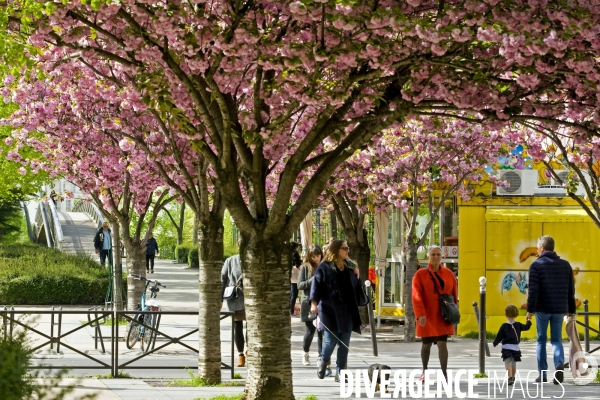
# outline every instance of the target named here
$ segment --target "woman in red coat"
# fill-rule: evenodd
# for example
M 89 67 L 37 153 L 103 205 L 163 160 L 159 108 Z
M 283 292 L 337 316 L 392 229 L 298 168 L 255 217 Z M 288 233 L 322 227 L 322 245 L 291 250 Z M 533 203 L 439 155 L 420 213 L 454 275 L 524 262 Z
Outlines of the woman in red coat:
M 448 358 L 447 341 L 448 335 L 454 335 L 454 325 L 447 322 L 442 318 L 438 293 L 443 294 L 451 294 L 458 304 L 457 291 L 457 283 L 453 271 L 441 265 L 442 253 L 440 246 L 431 246 L 428 251 L 428 257 L 429 263 L 427 267 L 417 271 L 412 282 L 412 300 L 416 321 L 416 333 L 422 340 L 421 358 L 423 367 L 423 374 L 420 380 L 424 381 L 424 374 L 427 369 L 432 344 L 437 344 L 442 372 L 446 376 Z

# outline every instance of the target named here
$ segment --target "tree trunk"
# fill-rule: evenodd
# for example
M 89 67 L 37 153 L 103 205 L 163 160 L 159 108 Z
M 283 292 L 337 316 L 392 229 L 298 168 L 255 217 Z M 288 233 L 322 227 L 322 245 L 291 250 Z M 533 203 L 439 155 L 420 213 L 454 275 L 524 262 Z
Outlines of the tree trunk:
M 346 241 L 351 250 L 350 253 L 350 258 L 355 261 L 356 261 L 360 272 L 360 276 L 363 282 L 368 279 L 368 271 L 370 260 L 370 249 L 368 245 L 368 239 L 367 241 L 368 234 L 366 229 L 362 229 L 362 232 L 354 232 L 353 234 L 349 234 L 344 227 L 346 234 Z M 368 311 L 367 307 L 359 307 L 359 311 L 363 325 L 369 323 Z M 355 240 L 359 235 L 362 236 L 362 240 Z M 353 228 L 351 227 L 347 229 Z
M 291 262 L 290 244 L 280 238 L 268 240 L 256 240 L 258 235 L 254 235 L 249 242 L 244 239 L 241 251 L 244 276 L 243 280 L 248 338 L 248 372 L 244 398 L 267 400 L 275 399 L 280 400 L 294 399 L 292 381 L 291 358 L 291 322 L 289 312 Z
M 183 243 L 183 231 L 184 227 L 185 207 L 185 202 L 181 204 L 181 209 L 179 219 L 179 226 L 176 227 L 177 233 L 177 245 L 179 245 Z
M 116 221 L 111 224 L 113 228 L 111 232 L 113 264 L 113 306 L 116 310 L 121 311 L 123 310 L 122 285 L 122 260 L 120 250 L 120 241 L 121 243 L 119 225 Z
M 212 383 L 221 383 L 221 344 L 220 331 L 221 273 L 224 249 L 223 242 L 223 217 L 211 215 L 210 221 L 205 224 L 200 224 L 198 232 L 199 258 L 199 341 L 198 374 Z
M 412 302 L 412 280 L 418 269 L 418 261 L 417 252 L 418 244 L 410 242 L 407 245 L 407 252 L 404 257 L 404 264 L 406 267 L 406 286 L 405 317 L 405 342 L 414 342 L 416 339 L 416 323 L 413 305 Z
M 130 311 L 136 309 L 141 300 L 141 296 L 145 287 L 145 281 L 134 279 L 130 274 L 135 274 L 143 276 L 146 276 L 145 267 L 145 252 L 146 248 L 137 243 L 131 243 L 131 240 L 127 247 L 128 256 L 127 259 L 127 306 Z
M 197 213 L 195 213 L 194 217 L 194 221 L 192 235 L 192 244 L 197 245 L 198 245 L 199 235 L 199 228 L 200 222 L 199 222 Z

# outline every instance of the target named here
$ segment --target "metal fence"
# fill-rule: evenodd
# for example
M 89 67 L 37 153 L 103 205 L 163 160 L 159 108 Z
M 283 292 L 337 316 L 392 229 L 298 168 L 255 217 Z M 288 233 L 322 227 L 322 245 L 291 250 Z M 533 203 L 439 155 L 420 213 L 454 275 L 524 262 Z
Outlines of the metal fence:
M 198 315 L 197 311 L 132 311 L 103 310 L 97 307 L 86 310 L 73 310 L 53 309 L 44 311 L 40 310 L 20 310 L 4 307 L 0 312 L 3 326 L 4 340 L 19 327 L 42 338 L 42 342 L 31 349 L 32 352 L 48 347 L 48 351 L 60 353 L 61 346 L 92 362 L 90 365 L 79 366 L 54 364 L 48 365 L 29 366 L 33 369 L 56 369 L 60 368 L 77 369 L 108 369 L 113 377 L 118 377 L 120 369 L 178 369 L 195 368 L 195 366 L 135 365 L 134 363 L 171 345 L 179 345 L 197 354 L 199 350 L 181 341 L 199 331 L 197 327 L 178 336 L 166 334 L 160 324 L 162 316 L 169 315 Z M 120 328 L 117 321 L 124 318 L 129 322 L 133 321 L 133 314 L 157 314 L 157 323 L 153 326 L 142 324 L 147 329 L 152 329 L 154 337 L 160 335 L 168 340 L 156 348 L 154 343 L 149 351 L 131 359 L 120 361 L 119 350 L 122 345 L 118 341 Z M 65 338 L 89 326 L 93 329 L 94 348 L 104 355 L 111 355 L 109 361 L 98 358 L 86 353 L 87 349 L 77 348 L 66 342 Z M 222 369 L 230 370 L 232 380 L 234 376 L 234 332 L 235 326 L 232 312 L 220 312 L 220 321 L 231 317 L 231 360 L 229 365 L 221 362 Z M 50 328 L 48 333 L 37 328 L 32 321 L 21 321 L 22 317 L 26 315 L 50 315 Z M 64 315 L 80 315 L 88 321 L 82 321 L 81 325 L 76 328 L 63 332 L 63 319 Z M 110 336 L 104 336 L 100 328 L 106 321 L 110 317 Z M 109 344 L 110 352 L 107 354 L 105 342 Z

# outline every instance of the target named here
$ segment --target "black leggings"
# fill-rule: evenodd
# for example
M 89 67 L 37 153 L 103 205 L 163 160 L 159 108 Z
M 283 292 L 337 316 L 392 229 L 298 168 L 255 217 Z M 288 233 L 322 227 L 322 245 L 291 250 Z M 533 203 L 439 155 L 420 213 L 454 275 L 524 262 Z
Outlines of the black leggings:
M 155 255 L 146 255 L 146 269 L 147 271 L 155 269 L 154 268 L 154 263 Z
M 235 331 L 234 335 L 235 337 L 235 344 L 237 349 L 240 354 L 243 354 L 245 345 L 245 340 L 247 343 L 247 330 L 245 336 L 244 334 L 243 325 L 243 321 L 235 321 L 234 329 Z M 246 335 L 246 339 L 245 338 Z
M 309 352 L 310 348 L 316 329 L 312 321 L 305 322 L 306 328 L 303 340 L 303 348 L 304 352 Z M 321 355 L 322 349 L 323 335 L 323 331 L 317 331 L 318 339 L 318 344 L 317 342 L 319 358 Z

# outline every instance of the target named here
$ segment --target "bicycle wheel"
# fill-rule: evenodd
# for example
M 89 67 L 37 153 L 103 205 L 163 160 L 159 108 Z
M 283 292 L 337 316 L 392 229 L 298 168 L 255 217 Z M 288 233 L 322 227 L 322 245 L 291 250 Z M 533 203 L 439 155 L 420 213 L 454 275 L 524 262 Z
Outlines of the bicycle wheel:
M 137 320 L 137 316 L 130 322 L 130 326 L 127 338 L 126 345 L 128 349 L 132 349 L 135 345 L 140 337 L 140 333 L 141 325 L 138 324 Z
M 144 324 L 148 327 L 145 327 L 140 339 L 141 339 L 140 343 L 142 352 L 146 353 L 150 350 L 153 340 L 155 336 L 155 330 L 147 328 L 150 327 L 154 328 L 155 318 L 154 314 L 146 314 L 144 320 Z

